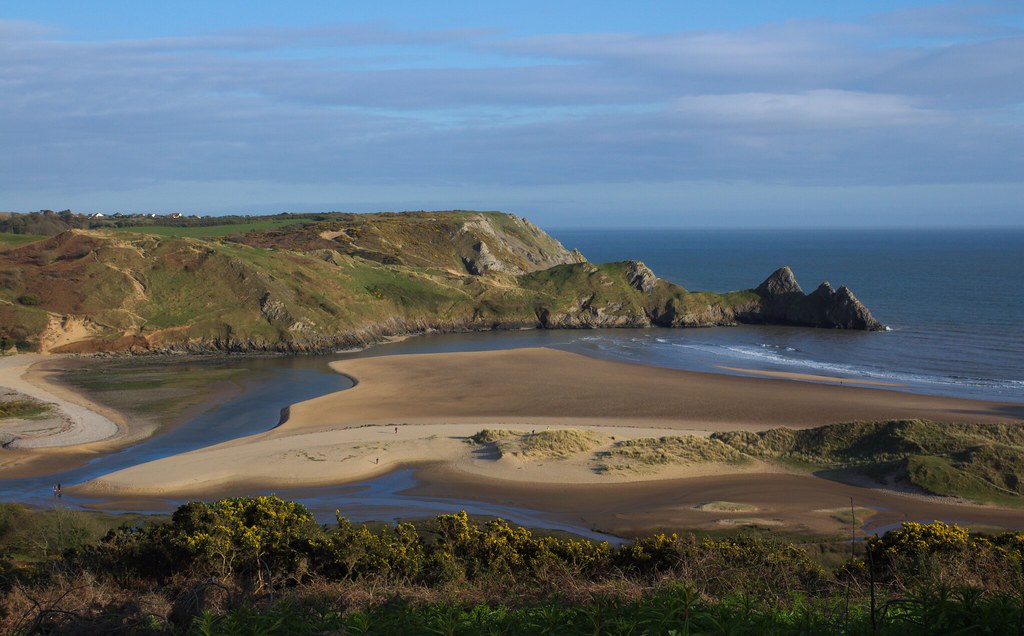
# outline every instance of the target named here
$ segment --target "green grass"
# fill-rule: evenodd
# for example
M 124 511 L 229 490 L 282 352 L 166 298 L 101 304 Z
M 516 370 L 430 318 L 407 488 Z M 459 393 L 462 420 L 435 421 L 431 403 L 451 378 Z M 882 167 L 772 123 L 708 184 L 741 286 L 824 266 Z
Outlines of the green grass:
M 1017 633 L 1021 616 L 1020 606 L 1011 594 L 971 597 L 948 592 L 945 596 L 923 592 L 894 605 L 877 608 L 873 621 L 870 604 L 862 598 L 850 603 L 839 594 L 823 599 L 807 599 L 795 594 L 782 603 L 764 603 L 740 591 L 719 600 L 701 596 L 689 583 L 673 581 L 637 598 L 610 595 L 576 603 L 552 597 L 534 605 L 512 606 L 498 600 L 474 604 L 437 601 L 420 605 L 398 600 L 344 614 L 323 600 L 311 607 L 281 600 L 261 607 L 243 606 L 221 614 L 210 611 L 197 616 L 187 633 L 199 635 L 283 633 L 282 629 L 298 634 L 494 634 L 517 635 L 558 634 L 570 635 L 617 634 L 731 634 L 737 636 L 832 634 L 903 636 L 907 634 L 982 633 Z
M 1021 496 L 1013 492 L 1009 492 L 986 480 L 969 465 L 965 466 L 948 457 L 936 456 L 915 456 L 908 457 L 906 471 L 911 482 L 920 487 L 935 494 L 962 498 L 974 501 L 994 503 L 1011 506 L 1022 506 Z
M 24 234 L 0 233 L 0 250 L 10 247 L 16 247 L 41 240 L 45 239 L 50 237 L 44 235 Z
M 859 526 L 863 524 L 867 518 L 878 512 L 870 508 L 856 507 L 854 508 L 840 508 L 834 509 L 831 513 L 831 517 L 842 523 L 849 525 L 854 525 Z
M 30 400 L 15 400 L 13 401 L 0 401 L 0 419 L 9 418 L 26 418 L 40 416 L 50 411 L 51 405 Z
M 36 510 L 20 504 L 0 503 L 0 554 L 10 554 L 20 561 L 29 562 L 41 561 L 59 555 L 66 550 L 75 549 L 98 542 L 107 532 L 115 528 L 167 522 L 169 515 L 147 515 L 135 513 L 111 513 L 96 511 L 72 510 L 61 506 L 59 500 L 55 500 L 53 507 L 43 510 Z
M 218 225 L 194 226 L 146 225 L 135 225 L 114 229 L 118 232 L 126 232 L 150 234 L 167 237 L 204 238 L 224 237 L 234 234 L 243 234 L 248 232 L 269 230 L 291 225 L 309 223 L 310 219 L 298 218 L 300 219 L 277 219 Z

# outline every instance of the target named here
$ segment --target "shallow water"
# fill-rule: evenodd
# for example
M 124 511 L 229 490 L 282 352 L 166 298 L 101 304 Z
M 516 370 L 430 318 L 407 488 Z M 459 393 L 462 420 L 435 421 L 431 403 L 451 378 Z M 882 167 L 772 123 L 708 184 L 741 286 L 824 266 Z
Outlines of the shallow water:
M 187 421 L 178 426 L 167 428 L 138 444 L 94 458 L 82 466 L 40 477 L 0 479 L 0 501 L 16 501 L 37 505 L 50 505 L 53 501 L 53 484 L 74 485 L 123 468 L 268 430 L 277 425 L 281 417 L 281 410 L 291 404 L 352 386 L 351 380 L 330 370 L 327 366 L 329 359 L 313 357 L 252 358 L 224 358 L 207 364 L 214 366 L 242 367 L 245 371 L 238 377 L 238 392 L 224 401 L 211 394 L 203 408 Z M 60 499 L 64 505 L 76 506 L 81 503 L 73 496 L 66 494 Z M 188 365 L 168 360 L 166 365 L 173 369 L 176 364 Z

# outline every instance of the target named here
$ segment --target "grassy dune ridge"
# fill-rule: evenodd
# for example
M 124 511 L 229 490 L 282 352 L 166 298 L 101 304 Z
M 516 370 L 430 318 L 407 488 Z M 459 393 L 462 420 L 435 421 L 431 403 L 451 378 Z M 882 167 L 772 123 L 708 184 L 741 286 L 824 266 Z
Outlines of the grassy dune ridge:
M 651 471 L 666 466 L 711 463 L 745 464 L 756 460 L 780 463 L 788 467 L 808 471 L 845 471 L 884 486 L 917 488 L 920 492 L 1012 506 L 1024 505 L 1024 484 L 1019 477 L 1024 473 L 1024 430 L 1019 423 L 993 424 L 940 423 L 923 420 L 894 420 L 878 422 L 850 422 L 803 429 L 777 428 L 761 432 L 739 431 L 715 432 L 709 436 L 685 435 L 616 440 L 592 431 L 573 429 L 554 429 L 531 433 L 504 429 L 484 429 L 467 440 L 478 445 L 492 445 L 500 456 L 539 457 L 558 459 L 587 456 L 597 471 Z
M 901 481 L 933 494 L 1020 506 L 1024 485 L 1019 477 L 1024 473 L 1024 430 L 1019 423 L 991 424 L 940 423 L 921 420 L 895 420 L 883 422 L 856 422 L 799 430 L 779 428 L 759 433 L 738 431 L 712 434 L 712 439 L 719 440 L 745 454 L 760 458 L 789 461 L 826 469 L 851 469 L 882 481 Z

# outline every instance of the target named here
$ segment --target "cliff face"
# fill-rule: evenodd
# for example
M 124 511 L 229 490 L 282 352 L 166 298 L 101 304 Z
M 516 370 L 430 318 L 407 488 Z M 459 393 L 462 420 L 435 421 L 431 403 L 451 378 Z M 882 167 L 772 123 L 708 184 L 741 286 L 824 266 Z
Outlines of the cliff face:
M 0 347 L 61 352 L 203 350 L 256 351 L 323 351 L 371 343 L 393 334 L 511 328 L 680 327 L 764 322 L 872 330 L 880 326 L 847 289 L 824 286 L 805 296 L 786 267 L 756 289 L 722 294 L 693 292 L 661 279 L 640 261 L 593 265 L 522 218 L 496 213 L 454 212 L 364 215 L 337 214 L 272 229 L 233 233 L 231 227 L 212 237 L 172 237 L 137 232 L 71 230 L 45 240 L 0 251 Z

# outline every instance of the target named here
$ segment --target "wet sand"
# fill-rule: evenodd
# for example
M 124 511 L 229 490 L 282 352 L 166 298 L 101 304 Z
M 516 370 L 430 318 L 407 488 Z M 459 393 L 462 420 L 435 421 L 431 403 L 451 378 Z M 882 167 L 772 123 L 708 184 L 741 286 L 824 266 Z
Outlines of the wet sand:
M 938 519 L 970 527 L 1024 529 L 1024 510 L 956 503 L 948 499 L 925 496 L 909 496 L 877 489 L 861 487 L 806 474 L 771 473 L 729 474 L 606 485 L 518 484 L 511 490 L 506 482 L 477 475 L 469 476 L 448 466 L 434 465 L 418 471 L 419 484 L 405 494 L 429 497 L 457 496 L 512 507 L 525 506 L 550 513 L 553 518 L 613 535 L 629 537 L 682 529 L 726 530 L 739 527 L 769 528 L 804 534 L 833 534 L 849 530 L 848 513 L 851 506 L 872 509 L 864 524 L 858 524 L 858 533 L 880 533 L 904 521 L 931 522 Z M 713 502 L 737 503 L 742 510 L 733 512 L 706 505 Z
M 745 465 L 685 464 L 606 472 L 595 470 L 592 451 L 565 458 L 494 456 L 466 443 L 466 437 L 484 428 L 513 428 L 526 431 L 548 428 L 583 428 L 602 438 L 593 451 L 609 447 L 616 439 L 735 430 L 761 430 L 775 426 L 807 427 L 843 421 L 919 417 L 940 421 L 986 422 L 1014 420 L 1024 416 L 1024 406 L 910 394 L 887 390 L 687 372 L 599 360 L 548 348 L 481 352 L 385 356 L 334 362 L 332 367 L 358 381 L 354 388 L 292 405 L 287 421 L 271 431 L 122 470 L 73 489 L 82 494 L 105 497 L 208 497 L 228 491 L 312 487 L 361 481 L 406 466 L 421 466 L 418 493 L 489 500 L 543 510 L 618 533 L 643 532 L 653 528 L 759 524 L 813 532 L 833 531 L 843 524 L 825 511 L 847 506 L 852 495 L 857 505 L 881 509 L 871 520 L 878 526 L 909 518 L 959 520 L 1016 528 L 1024 519 L 1024 512 L 991 507 L 963 506 L 935 498 L 914 497 L 843 484 L 818 477 L 790 474 L 778 467 L 754 462 Z M 695 508 L 710 501 L 736 502 L 757 510 L 742 513 Z

